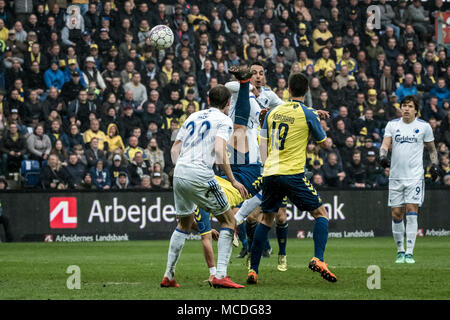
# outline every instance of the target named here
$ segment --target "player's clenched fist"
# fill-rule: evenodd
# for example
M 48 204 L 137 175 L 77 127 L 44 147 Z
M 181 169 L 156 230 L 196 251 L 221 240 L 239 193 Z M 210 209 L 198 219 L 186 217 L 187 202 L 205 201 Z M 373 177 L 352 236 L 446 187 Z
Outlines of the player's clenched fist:
M 380 165 L 384 168 L 390 167 L 390 162 L 388 158 L 386 157 L 382 157 L 380 160 Z

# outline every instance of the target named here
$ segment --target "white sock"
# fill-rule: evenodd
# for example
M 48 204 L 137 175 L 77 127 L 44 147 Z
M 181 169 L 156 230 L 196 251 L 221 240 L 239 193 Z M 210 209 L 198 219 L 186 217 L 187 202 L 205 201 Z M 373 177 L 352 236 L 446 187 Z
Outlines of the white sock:
M 212 267 L 210 268 L 209 269 L 210 275 L 216 275 L 216 267 Z
M 232 250 L 232 243 L 234 231 L 230 229 L 226 228 L 222 228 L 219 234 L 218 245 L 218 256 L 217 269 L 216 278 L 220 279 L 224 278 L 227 274 L 227 268 L 230 258 Z
M 245 201 L 243 203 L 241 207 L 236 214 L 235 217 L 236 220 L 238 225 L 242 223 L 248 215 L 256 209 L 261 203 L 261 199 L 259 198 L 260 194 L 258 194 L 253 197 L 252 198 Z
M 413 254 L 417 233 L 418 225 L 417 217 L 417 213 L 415 212 L 407 212 L 406 215 L 406 254 Z
M 395 242 L 397 246 L 397 251 L 400 252 L 405 252 L 404 245 L 404 240 L 405 226 L 403 220 L 399 221 L 392 220 L 392 231 Z
M 169 280 L 173 280 L 175 274 L 175 270 L 177 262 L 181 254 L 183 247 L 185 243 L 186 237 L 187 234 L 182 231 L 176 228 L 171 237 L 170 242 L 168 254 L 168 259 L 166 269 L 164 276 L 168 278 Z

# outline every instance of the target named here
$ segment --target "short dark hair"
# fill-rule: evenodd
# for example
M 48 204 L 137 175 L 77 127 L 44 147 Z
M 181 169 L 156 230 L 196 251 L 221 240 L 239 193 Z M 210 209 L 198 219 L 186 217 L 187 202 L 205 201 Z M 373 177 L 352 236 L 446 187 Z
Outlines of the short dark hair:
M 251 63 L 250 67 L 254 66 L 255 65 L 260 66 L 264 68 L 264 65 L 259 61 L 253 61 L 255 62 Z
M 306 76 L 305 76 L 301 73 L 294 73 L 289 76 L 288 82 L 288 86 L 290 90 L 293 97 L 303 97 L 307 93 L 309 89 L 308 80 Z
M 411 95 L 404 97 L 400 104 L 400 108 L 403 106 L 401 105 L 411 102 L 413 102 L 416 112 L 419 112 L 420 108 L 420 104 L 419 101 L 416 96 L 412 95 Z
M 230 99 L 231 95 L 228 89 L 223 85 L 220 85 L 220 84 L 215 87 L 211 89 L 209 93 L 210 104 L 213 108 L 214 107 L 221 109 L 224 109 L 227 105 L 229 99 Z

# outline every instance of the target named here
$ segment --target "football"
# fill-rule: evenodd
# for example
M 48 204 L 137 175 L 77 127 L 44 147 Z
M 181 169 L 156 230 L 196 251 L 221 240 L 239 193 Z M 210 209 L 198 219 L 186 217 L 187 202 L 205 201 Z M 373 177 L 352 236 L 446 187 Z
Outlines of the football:
M 158 25 L 151 29 L 150 34 L 150 41 L 152 46 L 159 50 L 166 49 L 172 46 L 174 40 L 174 36 L 172 31 L 168 26 L 164 25 Z

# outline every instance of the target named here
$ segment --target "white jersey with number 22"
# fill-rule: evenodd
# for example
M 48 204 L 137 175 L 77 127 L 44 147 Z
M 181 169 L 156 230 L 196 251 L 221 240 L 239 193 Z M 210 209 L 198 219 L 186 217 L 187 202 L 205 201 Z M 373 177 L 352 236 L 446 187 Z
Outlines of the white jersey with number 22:
M 218 137 L 228 141 L 232 134 L 233 130 L 233 124 L 230 118 L 216 108 L 212 108 L 193 113 L 187 118 L 180 130 L 176 139 L 182 141 L 182 148 L 174 170 L 174 177 L 177 177 L 189 180 L 196 181 L 200 180 L 207 181 L 214 179 L 215 175 L 213 170 L 213 166 L 215 161 L 215 138 Z

